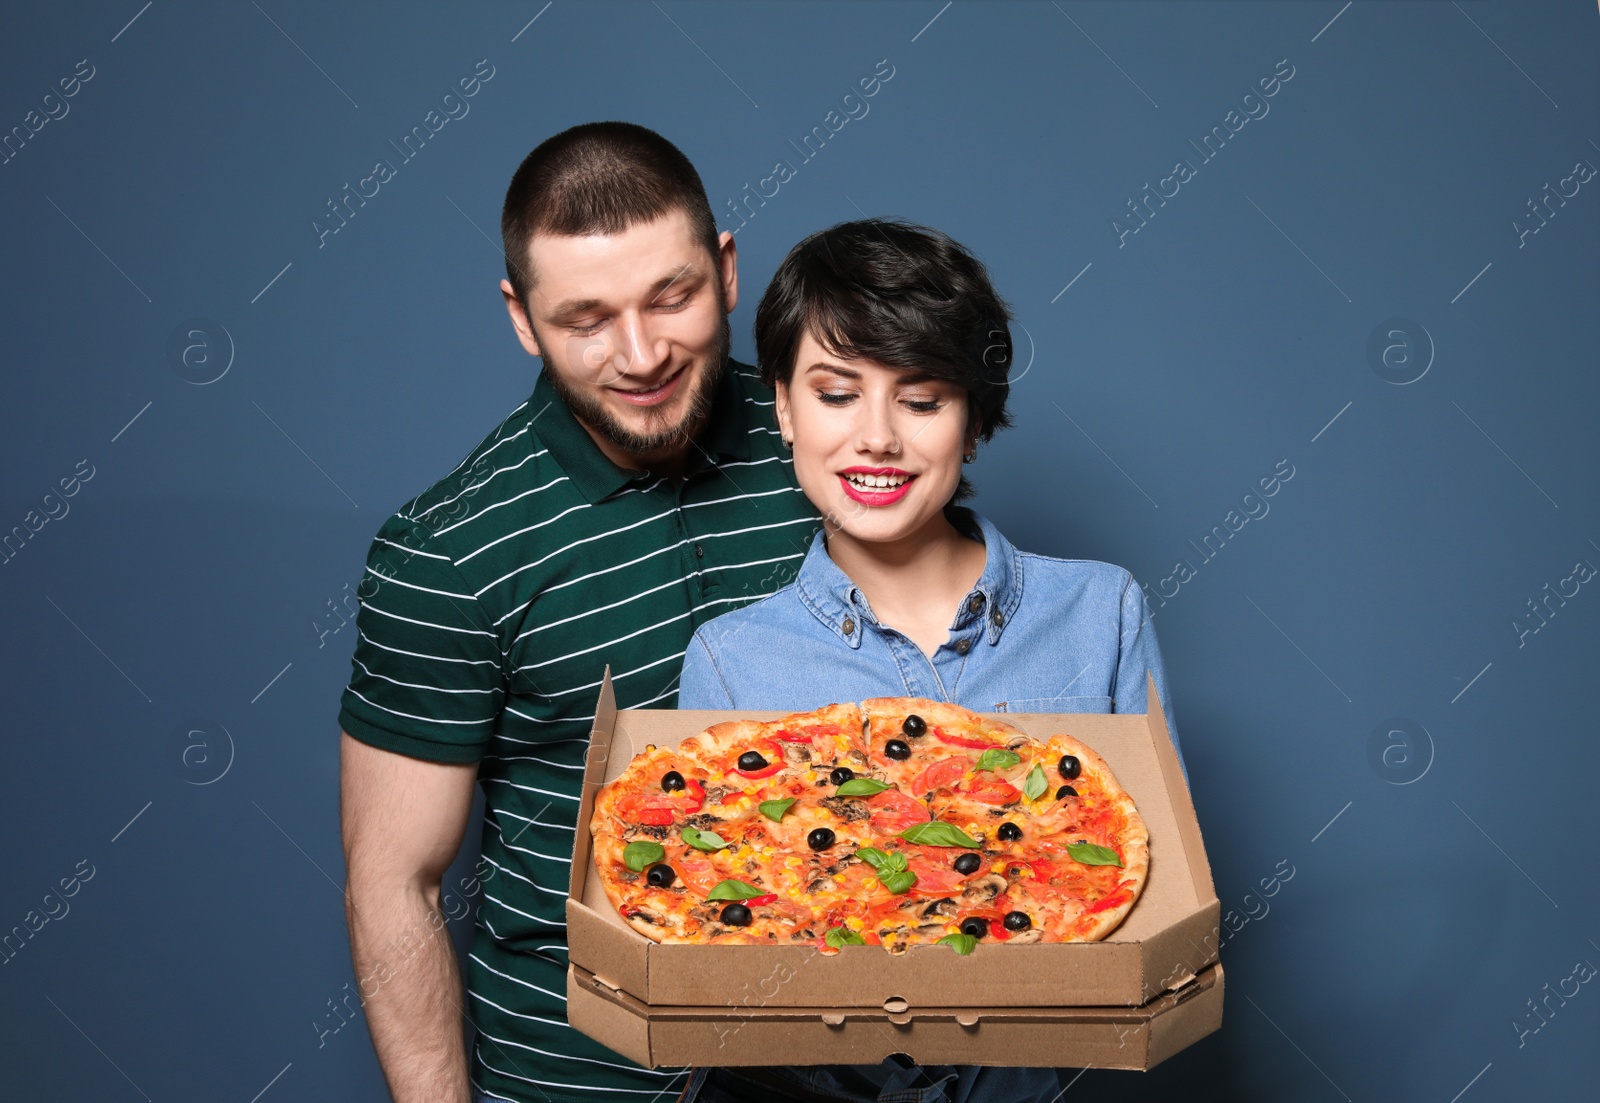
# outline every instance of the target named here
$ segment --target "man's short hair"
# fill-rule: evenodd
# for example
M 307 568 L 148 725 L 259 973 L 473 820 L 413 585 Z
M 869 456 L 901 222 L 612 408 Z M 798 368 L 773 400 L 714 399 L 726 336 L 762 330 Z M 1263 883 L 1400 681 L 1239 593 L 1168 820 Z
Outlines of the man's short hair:
M 996 292 L 982 263 L 961 245 L 939 231 L 898 220 L 868 219 L 838 224 L 800 241 L 780 264 L 756 312 L 755 333 L 759 371 L 768 387 L 792 379 L 799 344 L 807 332 L 833 354 L 921 372 L 961 385 L 969 395 L 969 425 L 984 441 L 1011 423 L 1005 405 L 1013 350 L 1009 308 Z
M 684 153 L 654 131 L 632 123 L 610 121 L 581 124 L 550 137 L 528 154 L 515 173 L 506 193 L 501 222 L 508 281 L 524 304 L 534 281 L 528 247 L 534 234 L 576 236 L 617 233 L 680 209 L 688 216 L 691 232 L 716 258 L 718 234 L 701 179 Z

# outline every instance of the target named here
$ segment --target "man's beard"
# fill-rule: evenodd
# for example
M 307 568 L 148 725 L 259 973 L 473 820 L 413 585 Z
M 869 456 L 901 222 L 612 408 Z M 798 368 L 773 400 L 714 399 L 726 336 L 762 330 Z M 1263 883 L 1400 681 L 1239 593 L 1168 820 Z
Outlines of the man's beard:
M 674 421 L 668 422 L 669 415 L 655 408 L 643 408 L 647 428 L 642 432 L 633 430 L 616 418 L 601 401 L 585 390 L 573 386 L 556 371 L 547 369 L 544 373 L 560 397 L 579 420 L 603 436 L 622 451 L 646 459 L 673 455 L 686 449 L 705 427 L 710 418 L 717 387 L 726 369 L 726 363 L 731 347 L 731 332 L 726 312 L 719 312 L 719 325 L 713 342 L 707 354 L 707 362 L 696 380 L 685 382 L 693 388 L 686 395 L 687 408 Z

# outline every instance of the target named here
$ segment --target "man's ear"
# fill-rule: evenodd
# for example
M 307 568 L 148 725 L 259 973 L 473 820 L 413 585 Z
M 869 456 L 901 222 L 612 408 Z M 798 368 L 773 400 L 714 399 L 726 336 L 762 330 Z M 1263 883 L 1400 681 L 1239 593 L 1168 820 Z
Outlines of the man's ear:
M 542 352 L 528 318 L 525 306 L 508 280 L 502 279 L 500 287 L 511 322 L 521 344 L 530 355 L 543 358 Z
M 794 438 L 790 405 L 790 394 L 788 385 L 780 380 L 775 383 L 775 411 L 781 434 L 786 441 L 792 442 Z
M 731 314 L 736 307 L 738 298 L 737 255 L 736 245 L 732 233 L 728 231 L 719 233 L 717 258 L 727 311 Z

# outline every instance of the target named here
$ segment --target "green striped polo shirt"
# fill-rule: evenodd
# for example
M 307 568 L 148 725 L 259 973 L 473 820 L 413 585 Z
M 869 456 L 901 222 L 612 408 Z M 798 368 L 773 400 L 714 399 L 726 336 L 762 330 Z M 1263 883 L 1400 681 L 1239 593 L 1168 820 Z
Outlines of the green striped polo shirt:
M 527 1102 L 671 1098 L 683 1084 L 681 1071 L 644 1069 L 569 1027 L 564 1009 L 567 950 L 564 909 L 588 737 L 603 671 L 609 663 L 619 708 L 674 707 L 682 656 L 694 630 L 708 619 L 770 593 L 792 579 L 819 522 L 797 486 L 773 418 L 772 396 L 748 367 L 731 363 L 716 393 L 712 418 L 681 481 L 623 470 L 604 457 L 542 374 L 532 395 L 448 476 L 388 519 L 371 547 L 363 583 L 351 682 L 343 695 L 340 724 L 351 736 L 382 749 L 437 762 L 477 762 L 485 799 L 479 908 L 466 972 L 469 1008 L 477 1030 L 472 1077 L 490 1095 Z

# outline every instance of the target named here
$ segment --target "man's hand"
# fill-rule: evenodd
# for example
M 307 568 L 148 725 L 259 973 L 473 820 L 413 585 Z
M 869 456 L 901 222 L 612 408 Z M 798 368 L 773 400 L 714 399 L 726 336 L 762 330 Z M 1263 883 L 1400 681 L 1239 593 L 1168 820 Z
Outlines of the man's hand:
M 354 964 L 374 1046 L 395 1103 L 469 1103 L 470 1095 L 464 1036 L 462 988 L 457 960 L 440 906 L 440 881 L 460 847 L 470 814 L 477 766 L 431 763 L 376 749 L 344 733 L 341 742 L 341 820 L 347 872 L 346 908 Z

